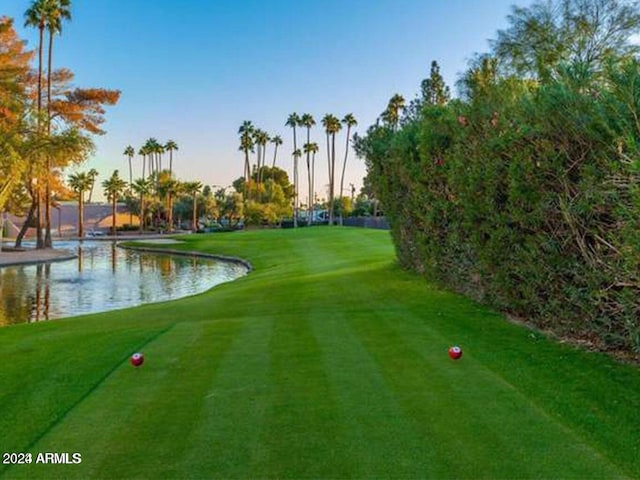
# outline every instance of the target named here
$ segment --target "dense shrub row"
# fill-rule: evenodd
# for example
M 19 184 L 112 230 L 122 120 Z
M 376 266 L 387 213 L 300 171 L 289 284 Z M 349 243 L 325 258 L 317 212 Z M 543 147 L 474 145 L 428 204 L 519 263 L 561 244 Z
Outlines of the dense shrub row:
M 372 126 L 357 143 L 357 152 L 367 160 L 369 182 L 387 215 L 400 263 L 448 286 L 558 333 L 590 338 L 606 348 L 640 349 L 640 64 L 633 57 L 607 64 L 599 71 L 578 61 L 560 64 L 547 79 L 504 72 L 497 57 L 485 56 L 462 79 L 463 98 L 446 103 L 425 101 L 417 113 L 398 125 L 389 122 Z

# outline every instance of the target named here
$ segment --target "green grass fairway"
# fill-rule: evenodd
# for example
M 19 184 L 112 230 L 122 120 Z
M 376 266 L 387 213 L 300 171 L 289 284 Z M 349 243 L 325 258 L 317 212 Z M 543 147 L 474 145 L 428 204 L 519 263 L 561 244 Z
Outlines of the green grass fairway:
M 239 256 L 249 260 L 255 269 L 250 275 L 196 296 L 172 302 L 65 320 L 0 329 L 0 451 L 5 452 L 80 452 L 83 462 L 76 465 L 0 465 L 1 478 L 474 478 L 640 478 L 640 368 L 621 365 L 600 354 L 582 352 L 510 323 L 492 310 L 435 287 L 397 267 L 388 232 L 340 227 L 187 236 L 176 248 Z M 128 364 L 130 353 L 143 350 L 147 362 L 138 370 Z M 458 362 L 448 359 L 447 347 L 460 344 L 465 354 Z

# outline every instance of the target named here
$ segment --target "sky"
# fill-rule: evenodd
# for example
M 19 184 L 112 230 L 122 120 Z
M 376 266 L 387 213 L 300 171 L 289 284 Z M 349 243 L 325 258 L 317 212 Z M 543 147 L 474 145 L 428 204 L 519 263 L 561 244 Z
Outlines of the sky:
M 486 52 L 498 29 L 505 28 L 512 4 L 527 6 L 531 1 L 505 0 L 85 0 L 72 0 L 72 18 L 54 44 L 54 67 L 68 67 L 75 73 L 75 86 L 117 89 L 122 92 L 120 102 L 107 110 L 104 136 L 95 137 L 96 153 L 76 170 L 98 169 L 103 180 L 116 169 L 128 180 L 128 160 L 122 153 L 128 144 L 138 150 L 151 136 L 163 143 L 172 138 L 180 148 L 174 155 L 174 169 L 179 180 L 198 180 L 209 185 L 226 186 L 243 173 L 243 154 L 239 150 L 238 128 L 244 119 L 285 141 L 278 151 L 277 165 L 292 173 L 292 130 L 284 125 L 289 113 L 311 113 L 318 123 L 310 136 L 321 146 L 316 161 L 316 189 L 320 198 L 326 197 L 327 160 L 320 120 L 328 112 L 340 117 L 352 112 L 359 124 L 354 131 L 364 133 L 385 108 L 390 96 L 399 92 L 408 102 L 416 96 L 422 79 L 428 76 L 431 60 L 438 60 L 444 80 L 452 87 L 475 53 Z M 23 28 L 24 13 L 32 0 L 1 0 L 0 15 L 13 16 L 18 33 L 32 49 L 37 47 L 37 31 Z M 353 183 L 359 191 L 366 170 L 364 163 L 350 151 L 345 184 Z M 141 158 L 134 158 L 134 178 L 141 175 Z M 301 181 L 301 202 L 306 204 L 306 185 Z M 337 136 L 338 145 L 345 145 L 345 130 Z M 270 143 L 266 156 L 271 161 L 274 152 Z M 306 179 L 306 166 L 300 176 Z

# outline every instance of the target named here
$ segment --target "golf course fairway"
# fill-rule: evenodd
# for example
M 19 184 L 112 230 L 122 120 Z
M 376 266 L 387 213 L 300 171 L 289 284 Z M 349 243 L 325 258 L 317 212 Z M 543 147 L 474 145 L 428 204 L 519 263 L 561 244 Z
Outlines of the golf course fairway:
M 584 352 L 512 323 L 495 311 L 437 287 L 397 266 L 388 231 L 328 227 L 184 236 L 184 242 L 169 248 L 235 256 L 249 260 L 255 269 L 249 275 L 194 297 L 107 313 L 0 329 L 0 451 L 32 454 L 31 464 L 0 464 L 0 478 L 577 478 L 640 478 L 640 370 L 596 353 Z M 69 453 L 69 463 L 36 463 L 38 453 Z M 144 352 L 145 363 L 136 369 L 128 361 L 133 352 Z M 452 344 L 462 347 L 464 354 L 457 362 L 446 354 Z M 73 453 L 80 453 L 80 463 L 71 463 Z

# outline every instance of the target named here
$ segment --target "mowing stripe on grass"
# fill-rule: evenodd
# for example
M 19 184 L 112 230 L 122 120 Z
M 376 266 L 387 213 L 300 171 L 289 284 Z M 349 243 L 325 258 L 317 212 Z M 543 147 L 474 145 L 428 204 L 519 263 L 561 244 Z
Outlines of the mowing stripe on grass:
M 362 339 L 353 330 L 348 316 L 337 312 L 326 312 L 321 316 L 315 316 L 312 323 L 315 336 L 322 348 L 324 365 L 333 388 L 337 393 L 341 418 L 348 441 L 346 453 L 351 460 L 354 478 L 390 477 L 399 478 L 409 476 L 430 477 L 436 449 L 429 446 L 430 442 L 424 442 L 424 433 L 429 431 L 429 425 L 422 425 L 419 433 L 401 408 L 395 396 L 390 394 L 389 387 L 378 365 L 362 344 Z M 378 455 L 371 455 L 371 451 L 382 452 Z
M 273 393 L 261 439 L 266 449 L 265 461 L 254 466 L 256 474 L 261 471 L 261 476 L 284 478 L 324 478 L 332 476 L 335 471 L 345 472 L 347 476 L 353 467 L 344 453 L 344 435 L 338 414 L 337 403 L 322 362 L 322 355 L 317 342 L 309 326 L 306 316 L 284 315 L 275 322 L 272 336 L 270 340 L 271 361 L 270 370 Z
M 231 346 L 220 360 L 218 369 L 206 393 L 199 422 L 184 441 L 188 453 L 181 458 L 178 468 L 188 472 L 192 478 L 206 478 L 214 471 L 219 478 L 240 477 L 250 477 L 251 466 L 256 463 L 260 464 L 265 454 L 261 440 L 266 410 L 270 402 L 272 386 L 269 375 L 270 361 L 270 342 L 273 318 L 263 318 L 257 319 L 246 319 L 237 333 Z

